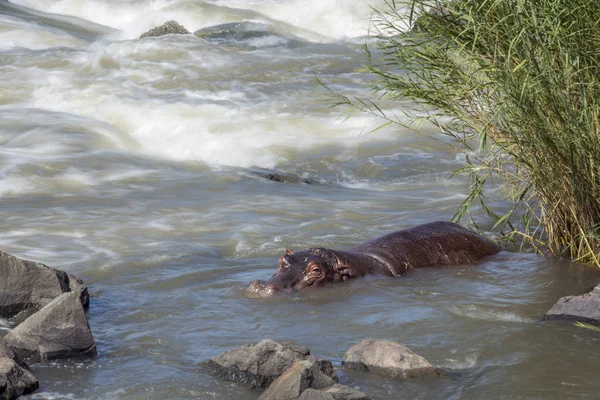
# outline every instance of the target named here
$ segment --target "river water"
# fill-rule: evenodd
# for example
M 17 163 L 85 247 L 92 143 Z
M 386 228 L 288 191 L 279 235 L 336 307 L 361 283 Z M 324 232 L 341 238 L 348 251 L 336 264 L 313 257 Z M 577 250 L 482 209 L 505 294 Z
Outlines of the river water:
M 339 366 L 344 350 L 365 337 L 399 340 L 450 373 L 437 380 L 401 382 L 341 370 L 341 382 L 357 387 L 377 399 L 544 399 L 597 398 L 600 387 L 599 335 L 564 322 L 540 323 L 539 318 L 563 295 L 581 293 L 600 280 L 600 272 L 578 265 L 526 253 L 503 252 L 478 265 L 419 270 L 399 279 L 373 277 L 274 299 L 249 299 L 242 290 L 250 280 L 268 278 L 285 248 L 320 246 L 342 249 L 395 230 L 434 220 L 449 220 L 465 196 L 465 181 L 450 177 L 463 158 L 444 143 L 394 127 L 370 133 L 380 122 L 359 113 L 345 121 L 316 77 L 351 96 L 368 93 L 366 77 L 356 72 L 361 65 L 361 46 L 369 28 L 369 4 L 351 0 L 0 0 L 0 249 L 23 258 L 36 260 L 82 277 L 92 293 L 89 321 L 99 348 L 99 358 L 32 365 L 42 387 L 31 399 L 256 399 L 259 393 L 209 376 L 197 364 L 235 346 L 265 338 L 297 341 Z M 137 39 L 143 32 L 173 18 L 192 31 L 208 28 L 202 39 L 192 35 Z M 298 175 L 315 183 L 280 183 L 264 178 L 273 170 Z M 228 35 L 216 34 L 213 26 L 233 22 Z M 0 320 L 0 335 L 10 329 L 10 322 Z M 399 101 L 389 106 L 391 112 L 404 106 Z

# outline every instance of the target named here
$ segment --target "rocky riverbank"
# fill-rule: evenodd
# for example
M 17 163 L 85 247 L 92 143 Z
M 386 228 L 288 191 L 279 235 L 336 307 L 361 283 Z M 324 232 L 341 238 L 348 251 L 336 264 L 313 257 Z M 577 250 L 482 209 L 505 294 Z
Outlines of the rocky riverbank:
M 95 342 L 90 329 L 85 311 L 89 306 L 89 296 L 87 287 L 82 280 L 63 271 L 38 263 L 21 259 L 0 251 L 0 318 L 21 322 L 0 341 L 0 398 L 12 399 L 36 390 L 39 385 L 37 379 L 32 375 L 24 361 L 39 362 L 57 359 L 97 355 Z
M 243 383 L 254 389 L 265 389 L 258 400 L 285 399 L 289 400 L 302 399 L 368 400 L 369 396 L 354 388 L 339 384 L 339 378 L 331 360 L 320 359 L 312 355 L 308 347 L 292 343 L 281 343 L 268 339 L 255 344 L 247 344 L 233 349 L 202 363 L 205 369 L 223 379 Z M 387 340 L 364 340 L 349 349 L 344 356 L 342 366 L 361 371 L 379 374 L 399 379 L 410 379 L 439 376 L 440 372 L 427 361 L 403 345 Z

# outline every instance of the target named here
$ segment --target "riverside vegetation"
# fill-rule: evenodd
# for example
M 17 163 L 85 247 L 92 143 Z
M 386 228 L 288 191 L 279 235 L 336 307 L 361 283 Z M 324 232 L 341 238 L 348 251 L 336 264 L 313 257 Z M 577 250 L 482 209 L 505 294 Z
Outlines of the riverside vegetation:
M 423 121 L 434 124 L 466 158 L 465 166 L 455 173 L 468 175 L 469 194 L 455 216 L 455 220 L 465 219 L 477 228 L 471 210 L 482 209 L 495 220 L 505 239 L 534 246 L 537 250 L 549 249 L 553 254 L 600 266 L 600 142 L 599 138 L 600 90 L 600 38 L 599 34 L 600 11 L 595 0 L 515 0 L 501 1 L 479 0 L 419 0 L 391 1 L 384 10 L 375 10 L 373 20 L 376 36 L 365 48 L 367 58 L 364 70 L 375 77 L 373 88 L 379 100 L 353 99 L 332 90 L 339 102 L 384 118 L 386 124 L 399 124 L 418 131 Z M 493 210 L 486 204 L 486 190 L 492 182 L 501 182 L 503 193 L 512 205 L 506 213 Z M 413 105 L 402 110 L 403 115 L 391 115 L 381 107 L 381 101 L 410 99 Z

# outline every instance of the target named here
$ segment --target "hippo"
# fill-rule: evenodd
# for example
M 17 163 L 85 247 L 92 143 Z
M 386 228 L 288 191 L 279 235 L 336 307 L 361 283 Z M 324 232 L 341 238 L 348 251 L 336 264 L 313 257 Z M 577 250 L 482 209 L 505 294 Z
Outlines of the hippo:
M 449 265 L 471 264 L 500 251 L 498 244 L 455 223 L 438 221 L 394 232 L 343 251 L 315 247 L 296 252 L 286 249 L 284 254 L 279 260 L 279 270 L 266 281 L 256 280 L 249 283 L 247 290 L 249 295 L 255 297 L 268 297 L 279 291 L 288 292 L 325 285 L 371 274 L 385 275 L 395 277 L 403 275 L 409 270 L 415 268 Z

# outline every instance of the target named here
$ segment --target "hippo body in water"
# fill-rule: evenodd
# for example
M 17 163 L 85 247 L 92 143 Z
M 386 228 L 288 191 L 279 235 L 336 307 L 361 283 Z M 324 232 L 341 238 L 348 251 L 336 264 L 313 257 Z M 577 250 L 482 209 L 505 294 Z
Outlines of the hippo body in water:
M 267 297 L 278 291 L 290 291 L 342 281 L 368 274 L 388 275 L 393 277 L 403 275 L 408 269 L 433 266 L 470 264 L 501 251 L 497 244 L 459 225 L 448 222 L 433 222 L 392 233 L 344 251 L 333 250 L 322 248 L 312 248 L 294 253 L 289 248 L 279 260 L 280 267 L 276 273 L 266 281 L 251 281 L 247 289 L 251 296 Z

